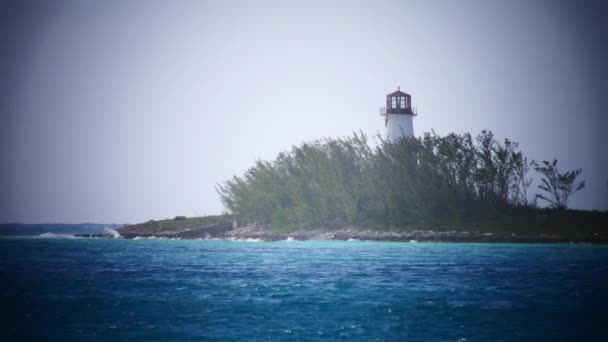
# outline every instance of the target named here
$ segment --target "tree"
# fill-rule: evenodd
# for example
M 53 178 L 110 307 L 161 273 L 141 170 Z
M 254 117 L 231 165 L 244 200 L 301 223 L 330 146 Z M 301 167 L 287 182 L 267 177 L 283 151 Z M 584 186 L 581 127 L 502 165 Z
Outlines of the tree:
M 577 183 L 576 180 L 582 171 L 580 168 L 570 171 L 564 173 L 560 173 L 557 167 L 557 158 L 552 161 L 554 162 L 544 161 L 542 167 L 535 162 L 532 162 L 534 170 L 542 174 L 541 183 L 538 187 L 539 188 L 547 193 L 546 195 L 541 194 L 537 194 L 536 197 L 546 201 L 549 203 L 549 207 L 561 210 L 566 209 L 569 198 L 574 194 L 585 187 L 585 181 L 583 180 Z
M 526 177 L 532 163 L 528 163 L 528 159 L 520 152 L 515 154 L 513 159 L 515 171 L 515 181 L 513 185 L 513 203 L 517 205 L 528 206 L 535 206 L 534 203 L 529 203 L 528 198 L 528 190 L 532 183 L 533 179 Z
M 258 161 L 241 176 L 236 176 L 218 185 L 217 190 L 226 209 L 242 223 L 260 223 L 282 231 L 299 228 L 353 225 L 374 225 L 390 227 L 401 227 L 419 224 L 455 222 L 459 220 L 469 220 L 511 207 L 524 206 L 535 206 L 538 198 L 548 201 L 551 207 L 565 209 L 570 196 L 584 187 L 584 182 L 576 182 L 581 170 L 576 170 L 560 174 L 556 168 L 557 161 L 545 163 L 541 166 L 529 163 L 516 142 L 506 139 L 502 142 L 497 141 L 491 131 L 482 131 L 475 139 L 469 134 L 450 134 L 442 137 L 433 132 L 418 138 L 402 139 L 392 144 L 379 139 L 380 143 L 372 148 L 363 133 L 344 138 L 326 138 L 301 144 L 281 153 L 273 161 Z M 533 167 L 544 175 L 540 188 L 546 192 L 536 197 L 533 205 L 527 201 L 527 191 L 532 181 L 526 174 Z

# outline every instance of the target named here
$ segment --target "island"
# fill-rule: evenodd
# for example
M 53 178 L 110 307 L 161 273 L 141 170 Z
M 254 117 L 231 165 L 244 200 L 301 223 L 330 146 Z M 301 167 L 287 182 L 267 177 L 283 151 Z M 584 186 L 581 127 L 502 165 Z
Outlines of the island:
M 498 220 L 464 226 L 415 226 L 398 229 L 388 229 L 350 226 L 336 227 L 316 227 L 285 232 L 275 231 L 270 227 L 259 224 L 251 224 L 235 228 L 231 215 L 224 215 L 186 218 L 182 217 L 156 221 L 152 220 L 139 224 L 127 225 L 118 230 L 123 237 L 131 239 L 138 238 L 182 239 L 264 241 L 316 240 L 373 241 L 430 242 L 474 242 L 533 243 L 585 243 L 604 244 L 608 243 L 608 213 L 596 211 L 583 211 L 573 210 L 559 211 L 546 209 L 530 212 L 523 212 L 518 216 L 512 216 L 511 221 L 503 218 Z
M 608 243 L 608 211 L 568 209 L 569 198 L 586 186 L 579 169 L 563 172 L 558 170 L 557 161 L 529 162 L 516 143 L 508 139 L 498 142 L 491 131 L 483 131 L 474 138 L 469 134 L 450 134 L 443 137 L 431 132 L 420 138 L 406 137 L 393 141 L 380 140 L 374 147 L 363 133 L 340 139 L 327 138 L 302 144 L 280 154 L 272 161 L 259 161 L 242 176 L 236 176 L 218 185 L 216 189 L 228 213 L 222 215 L 190 218 L 179 216 L 171 219 L 124 226 L 119 233 L 126 238 L 155 238 L 224 239 L 276 241 L 281 240 L 355 240 L 396 241 L 561 243 L 565 242 Z M 530 186 L 536 184 L 539 191 L 530 199 Z M 540 176 L 535 179 L 527 175 L 532 169 Z

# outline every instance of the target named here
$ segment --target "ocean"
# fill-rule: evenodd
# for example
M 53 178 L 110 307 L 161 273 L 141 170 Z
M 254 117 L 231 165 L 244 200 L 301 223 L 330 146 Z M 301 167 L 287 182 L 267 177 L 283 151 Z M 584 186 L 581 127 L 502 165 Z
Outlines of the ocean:
M 608 247 L 577 244 L 520 244 L 400 243 L 351 241 L 264 242 L 174 240 L 13 237 L 0 239 L 0 341 L 25 340 L 115 340 L 177 341 L 190 340 L 235 341 L 312 341 L 316 340 L 391 341 L 607 341 L 608 334 Z

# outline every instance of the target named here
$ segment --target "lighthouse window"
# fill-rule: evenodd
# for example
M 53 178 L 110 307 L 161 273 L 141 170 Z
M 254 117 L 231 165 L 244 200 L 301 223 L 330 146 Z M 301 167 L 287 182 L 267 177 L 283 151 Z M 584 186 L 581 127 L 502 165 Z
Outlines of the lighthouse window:
M 392 103 L 391 107 L 393 108 L 397 108 L 397 98 L 395 97 L 391 97 L 392 101 Z
M 400 97 L 400 107 L 403 109 L 407 108 L 406 107 L 406 98 L 404 97 Z

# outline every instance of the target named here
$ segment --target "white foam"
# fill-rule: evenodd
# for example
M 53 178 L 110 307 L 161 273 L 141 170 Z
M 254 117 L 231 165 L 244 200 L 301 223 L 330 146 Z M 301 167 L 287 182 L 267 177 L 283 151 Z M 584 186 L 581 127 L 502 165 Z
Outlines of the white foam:
M 285 241 L 292 242 L 290 241 L 294 241 L 294 238 L 290 236 L 289 235 Z
M 224 239 L 222 239 L 226 241 L 245 242 L 263 242 L 264 240 L 257 238 L 249 238 L 241 239 L 234 237 L 229 237 Z M 217 240 L 215 239 L 210 239 L 213 240 Z M 223 240 L 221 239 L 216 239 L 219 240 Z
M 42 238 L 75 238 L 75 236 L 74 235 L 66 234 L 57 234 L 49 232 L 45 232 L 47 233 L 40 234 L 39 237 Z
M 107 228 L 104 231 L 104 235 L 109 235 L 116 239 L 121 238 L 122 238 L 121 234 L 117 231 L 115 229 Z

